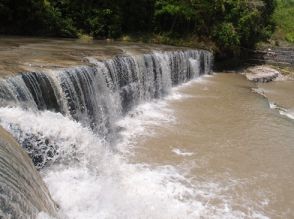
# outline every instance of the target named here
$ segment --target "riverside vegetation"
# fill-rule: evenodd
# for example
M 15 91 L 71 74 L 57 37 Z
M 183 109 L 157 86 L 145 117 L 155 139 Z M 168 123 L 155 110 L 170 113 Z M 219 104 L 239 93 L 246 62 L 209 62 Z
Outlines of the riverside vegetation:
M 274 0 L 257 0 L 253 1 L 243 0 L 143 0 L 139 1 L 123 0 L 91 0 L 87 1 L 73 0 L 0 0 L 0 33 L 4 34 L 33 35 L 64 37 L 75 37 L 88 36 L 99 39 L 112 38 L 118 38 L 126 40 L 139 40 L 150 42 L 189 46 L 200 46 L 199 41 L 203 42 L 216 50 L 226 54 L 237 54 L 241 48 L 253 48 L 257 42 L 264 41 L 270 38 L 276 27 L 272 16 L 278 3 Z M 287 38 L 291 38 L 291 33 Z M 279 17 L 278 13 L 275 17 Z
M 294 42 L 294 0 L 278 0 L 277 2 L 277 6 L 273 16 L 274 21 L 276 25 L 276 30 L 273 36 L 274 41 L 275 40 L 283 40 L 293 44 Z

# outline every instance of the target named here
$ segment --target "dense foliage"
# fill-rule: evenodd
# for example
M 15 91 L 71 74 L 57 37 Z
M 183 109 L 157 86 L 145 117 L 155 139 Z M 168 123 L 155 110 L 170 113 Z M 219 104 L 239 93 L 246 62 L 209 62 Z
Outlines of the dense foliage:
M 277 26 L 275 33 L 273 38 L 277 40 L 286 40 L 291 43 L 294 43 L 294 0 L 277 0 L 277 7 L 274 14 L 274 20 Z
M 254 1 L 250 0 L 140 0 L 136 1 L 126 0 L 0 0 L 0 32 L 11 34 L 47 35 L 56 36 L 74 37 L 80 34 L 88 34 L 96 38 L 116 38 L 123 34 L 136 33 L 150 33 L 163 34 L 175 37 L 182 37 L 186 35 L 194 35 L 212 40 L 223 50 L 234 51 L 241 47 L 253 47 L 257 42 L 268 38 L 273 31 L 273 25 L 271 17 L 275 7 L 275 0 L 258 0 Z

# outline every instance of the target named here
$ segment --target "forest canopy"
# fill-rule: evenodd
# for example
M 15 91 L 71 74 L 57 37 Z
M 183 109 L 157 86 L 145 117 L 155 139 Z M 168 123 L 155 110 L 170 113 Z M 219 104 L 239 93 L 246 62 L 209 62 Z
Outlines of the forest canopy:
M 214 41 L 221 49 L 230 51 L 241 47 L 250 48 L 254 47 L 257 42 L 268 39 L 274 31 L 274 24 L 272 20 L 272 15 L 276 5 L 275 0 L 160 0 L 50 0 L 0 0 L 0 34 L 36 35 L 47 36 L 76 37 L 80 34 L 87 34 L 97 38 L 116 38 L 126 34 L 144 34 L 149 33 L 162 34 L 177 37 L 182 37 L 188 35 L 193 35 Z

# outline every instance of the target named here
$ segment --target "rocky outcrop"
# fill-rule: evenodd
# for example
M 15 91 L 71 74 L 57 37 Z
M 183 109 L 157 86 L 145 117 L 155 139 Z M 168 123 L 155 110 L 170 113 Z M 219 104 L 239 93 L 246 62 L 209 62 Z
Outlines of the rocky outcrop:
M 264 83 L 272 81 L 277 79 L 281 79 L 283 78 L 282 74 L 278 71 L 270 67 L 266 66 L 256 66 L 254 67 L 253 67 L 246 69 L 245 74 L 248 80 L 256 82 Z
M 51 198 L 49 192 L 41 178 L 40 174 L 38 173 L 29 157 L 19 144 L 15 141 L 11 135 L 0 126 L 0 199 L 0 218 L 34 218 L 41 212 L 47 213 L 53 216 L 56 214 L 57 207 Z
M 265 63 L 273 65 L 282 66 L 294 66 L 294 48 L 292 47 L 278 47 L 276 48 L 269 48 L 262 50 L 257 50 L 249 52 L 250 57 L 248 61 L 255 63 L 263 64 Z

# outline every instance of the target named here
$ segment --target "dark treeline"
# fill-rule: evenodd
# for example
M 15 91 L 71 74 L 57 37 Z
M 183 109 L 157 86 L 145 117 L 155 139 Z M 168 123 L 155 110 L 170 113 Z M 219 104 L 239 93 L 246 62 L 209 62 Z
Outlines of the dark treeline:
M 5 34 L 36 35 L 49 36 L 76 37 L 80 34 L 87 34 L 97 38 L 116 38 L 126 34 L 160 34 L 173 37 L 181 37 L 189 35 L 193 35 L 211 40 L 217 44 L 222 50 L 232 51 L 241 47 L 252 48 L 258 42 L 269 38 L 273 31 L 274 27 L 271 17 L 275 7 L 275 0 L 163 0 L 0 0 L 0 33 Z

